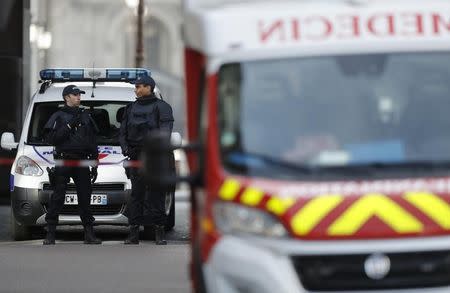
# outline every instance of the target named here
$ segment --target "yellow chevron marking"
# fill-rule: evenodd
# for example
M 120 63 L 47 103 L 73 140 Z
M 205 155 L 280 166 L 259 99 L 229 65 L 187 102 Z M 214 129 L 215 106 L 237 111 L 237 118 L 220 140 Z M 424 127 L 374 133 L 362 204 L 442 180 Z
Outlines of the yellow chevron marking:
M 221 199 L 228 201 L 230 201 L 234 199 L 237 195 L 239 191 L 240 187 L 240 183 L 238 181 L 231 179 L 227 179 L 222 185 L 219 191 L 219 195 Z
M 350 207 L 329 227 L 328 232 L 329 235 L 340 236 L 347 236 L 355 234 L 372 216 L 376 216 L 398 233 L 413 233 L 423 231 L 423 224 L 396 203 L 387 197 L 381 194 L 367 194 L 359 199 Z
M 313 199 L 309 201 L 306 205 L 295 214 L 291 221 L 291 225 L 294 232 L 299 235 L 306 235 L 331 211 L 340 203 L 342 202 L 343 198 L 341 195 L 325 195 Z
M 295 203 L 295 199 L 290 197 L 282 198 L 278 197 L 274 196 L 276 197 L 271 197 L 268 201 L 266 205 L 266 209 L 270 212 L 274 213 L 275 215 L 279 216 L 283 214 Z
M 212 219 L 207 218 L 203 218 L 205 219 L 202 219 L 201 224 L 201 228 L 207 233 L 211 233 L 213 230 L 213 224 L 211 220 Z
M 445 229 L 450 230 L 450 205 L 445 201 L 437 196 L 430 193 L 422 192 L 407 192 L 405 198 L 408 201 L 437 223 L 439 225 Z
M 251 206 L 255 206 L 259 204 L 263 197 L 264 193 L 264 192 L 260 190 L 255 188 L 249 187 L 243 193 L 241 197 L 241 202 L 244 204 Z

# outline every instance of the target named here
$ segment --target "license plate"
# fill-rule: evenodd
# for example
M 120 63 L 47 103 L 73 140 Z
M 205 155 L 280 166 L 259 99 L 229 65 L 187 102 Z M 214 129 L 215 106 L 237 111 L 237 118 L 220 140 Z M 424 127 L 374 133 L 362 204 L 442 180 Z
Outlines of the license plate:
M 107 195 L 91 195 L 91 199 L 90 204 L 93 205 L 107 205 Z M 66 194 L 64 204 L 67 205 L 78 205 L 78 199 L 76 194 Z

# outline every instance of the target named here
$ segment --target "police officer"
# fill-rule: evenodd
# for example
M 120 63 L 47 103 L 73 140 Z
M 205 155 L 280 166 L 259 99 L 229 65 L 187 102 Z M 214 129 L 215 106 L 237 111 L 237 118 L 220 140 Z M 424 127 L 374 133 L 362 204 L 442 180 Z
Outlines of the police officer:
M 74 85 L 68 85 L 63 90 L 62 95 L 65 102 L 65 106 L 52 115 L 44 127 L 45 135 L 47 142 L 55 147 L 54 156 L 55 160 L 62 160 L 65 162 L 72 160 L 98 160 L 98 152 L 96 138 L 97 126 L 89 114 L 85 111 L 79 108 L 81 95 L 86 93 Z M 80 216 L 84 229 L 84 244 L 101 244 L 101 240 L 95 237 L 93 229 L 94 219 L 90 208 L 90 204 L 92 188 L 91 183 L 95 182 L 97 175 L 97 166 L 93 166 L 91 171 L 88 166 L 84 167 L 80 166 L 63 166 L 56 165 L 53 172 L 49 172 L 50 180 L 53 186 L 54 191 L 51 197 L 48 210 L 45 218 L 47 223 L 47 234 L 43 243 L 44 245 L 55 244 L 55 233 L 58 222 L 58 216 L 64 204 L 67 184 L 72 177 L 76 187 Z
M 161 131 L 170 136 L 173 126 L 174 120 L 171 107 L 168 103 L 154 96 L 155 82 L 150 76 L 142 76 L 136 80 L 135 85 L 136 101 L 128 105 L 125 110 L 123 116 L 120 131 L 120 142 L 123 154 L 133 160 L 138 160 L 143 146 L 144 138 L 153 131 Z M 129 173 L 132 184 L 132 190 L 130 199 L 128 204 L 130 232 L 124 243 L 127 244 L 139 244 L 139 225 L 144 225 L 153 224 L 155 231 L 155 239 L 157 245 L 165 245 L 164 232 L 166 220 L 165 205 L 165 195 L 166 191 L 161 188 L 157 188 L 148 186 L 142 173 L 138 168 L 130 168 Z M 144 219 L 143 214 L 145 196 L 148 191 L 149 198 L 150 215 Z

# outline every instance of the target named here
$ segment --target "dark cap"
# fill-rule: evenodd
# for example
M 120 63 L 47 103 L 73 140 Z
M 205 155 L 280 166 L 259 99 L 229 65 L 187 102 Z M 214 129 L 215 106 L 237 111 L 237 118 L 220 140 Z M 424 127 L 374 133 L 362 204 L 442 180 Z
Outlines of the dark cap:
M 76 85 L 67 85 L 63 90 L 62 95 L 63 97 L 70 94 L 85 94 L 85 91 L 80 90 Z
M 143 76 L 138 77 L 134 83 L 138 85 L 140 84 L 145 85 L 149 85 L 153 90 L 155 87 L 155 82 L 152 77 L 145 75 Z

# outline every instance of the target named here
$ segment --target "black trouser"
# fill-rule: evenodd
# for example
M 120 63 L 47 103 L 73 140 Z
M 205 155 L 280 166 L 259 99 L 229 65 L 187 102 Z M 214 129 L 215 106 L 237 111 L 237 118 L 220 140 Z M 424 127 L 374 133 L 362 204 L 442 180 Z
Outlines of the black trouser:
M 128 217 L 130 225 L 165 225 L 166 221 L 165 197 L 166 191 L 162 189 L 151 188 L 146 181 L 144 176 L 138 168 L 130 168 L 130 177 L 132 184 L 132 189 L 131 196 L 128 203 L 128 210 L 129 214 Z M 144 216 L 144 206 L 147 210 Z
M 54 191 L 51 197 L 48 210 L 45 218 L 47 223 L 50 225 L 54 225 L 58 224 L 58 216 L 64 204 L 65 200 L 66 190 L 70 177 L 72 177 L 75 183 L 78 200 L 78 208 L 81 220 L 84 226 L 88 225 L 92 225 L 95 219 L 92 215 L 90 207 L 90 203 L 92 190 L 89 167 L 57 167 L 55 169 L 55 182 Z

